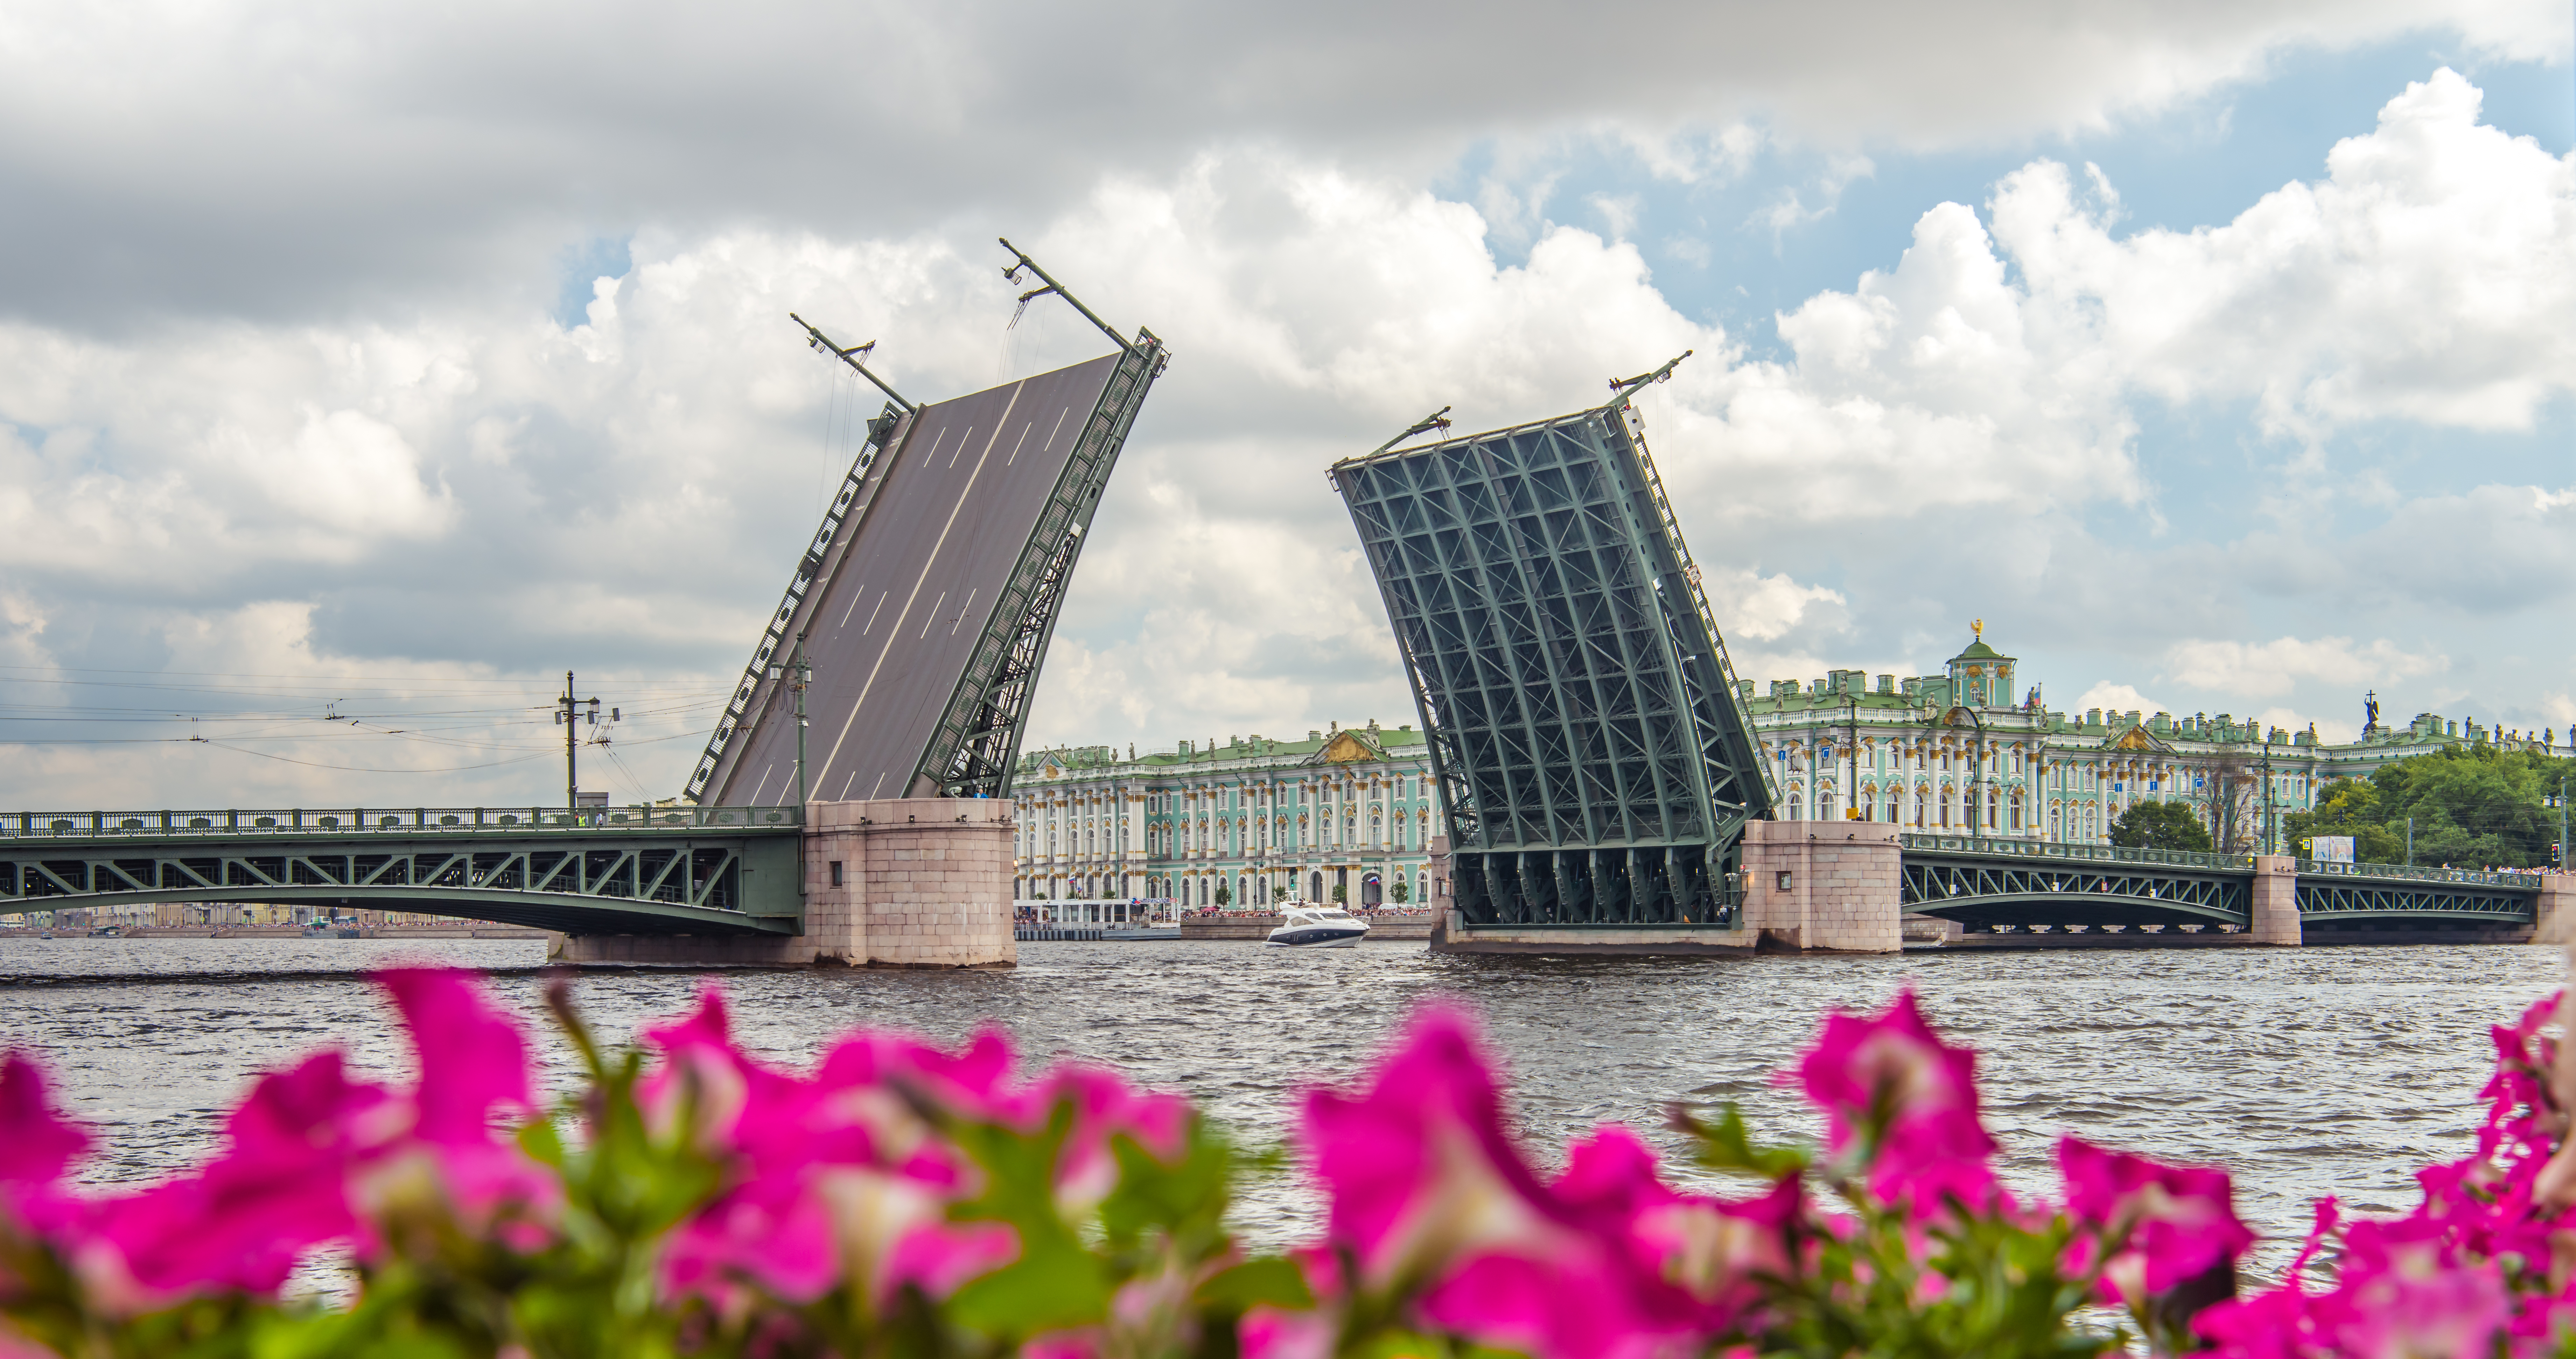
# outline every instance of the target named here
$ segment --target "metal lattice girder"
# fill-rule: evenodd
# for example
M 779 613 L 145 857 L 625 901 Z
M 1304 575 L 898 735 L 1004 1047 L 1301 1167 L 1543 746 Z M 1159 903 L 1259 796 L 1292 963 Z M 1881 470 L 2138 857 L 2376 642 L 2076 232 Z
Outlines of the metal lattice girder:
M 423 834 L 347 829 L 265 830 L 228 834 L 208 827 L 175 833 L 49 834 L 0 838 L 0 911 L 44 911 L 176 901 L 295 903 L 420 912 L 582 933 L 798 933 L 801 919 L 799 832 L 791 826 L 727 831 L 695 827 L 623 831 L 504 829 Z
M 2536 921 L 2537 890 L 2509 890 L 2481 884 L 2428 881 L 2367 882 L 2344 880 L 2311 881 L 2303 878 L 2296 886 L 2298 908 L 2304 920 L 2322 925 L 2367 919 L 2420 921 L 2471 920 L 2488 923 L 2529 925 Z
M 914 784 L 929 780 L 946 797 L 1006 797 L 1040 670 L 1081 547 L 1118 456 L 1153 380 L 1168 362 L 1168 353 L 1151 331 L 1141 329 L 1113 371 L 972 652 L 916 770 Z
M 1727 917 L 1726 877 L 1739 868 L 1742 823 L 1768 814 L 1774 797 L 1692 563 L 1624 401 L 1550 421 L 1342 461 L 1330 472 L 1371 562 L 1427 733 L 1448 822 L 1456 906 L 1469 923 L 1716 924 Z
M 1904 913 L 1939 917 L 1977 925 L 2081 924 L 2090 925 L 2171 924 L 2249 924 L 2252 874 L 2218 869 L 2117 861 L 2039 861 L 1939 855 L 1909 850 L 1902 864 L 1900 900 Z

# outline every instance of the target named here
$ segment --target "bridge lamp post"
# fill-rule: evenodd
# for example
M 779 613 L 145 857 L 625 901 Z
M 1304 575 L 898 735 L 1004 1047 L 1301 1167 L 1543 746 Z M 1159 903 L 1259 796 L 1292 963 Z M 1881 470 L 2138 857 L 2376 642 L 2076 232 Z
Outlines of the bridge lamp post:
M 774 683 L 793 675 L 787 684 L 794 696 L 794 715 L 797 734 L 796 780 L 800 818 L 807 801 L 806 767 L 808 722 L 805 705 L 806 690 L 810 683 L 811 668 L 803 653 L 804 632 L 799 631 L 791 660 L 783 664 L 774 661 L 767 667 L 767 677 Z

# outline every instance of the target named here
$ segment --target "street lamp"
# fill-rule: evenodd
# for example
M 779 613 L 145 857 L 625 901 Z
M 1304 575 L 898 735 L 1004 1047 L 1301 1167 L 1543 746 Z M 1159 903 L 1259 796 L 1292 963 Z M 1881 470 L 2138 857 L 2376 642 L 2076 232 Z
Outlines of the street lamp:
M 806 690 L 810 683 L 811 668 L 803 652 L 805 633 L 799 630 L 790 660 L 783 664 L 773 659 L 767 668 L 767 678 L 774 683 L 786 678 L 794 697 L 794 714 L 797 733 L 796 779 L 798 815 L 803 816 L 808 796 L 806 778 L 806 753 L 808 721 L 805 706 Z

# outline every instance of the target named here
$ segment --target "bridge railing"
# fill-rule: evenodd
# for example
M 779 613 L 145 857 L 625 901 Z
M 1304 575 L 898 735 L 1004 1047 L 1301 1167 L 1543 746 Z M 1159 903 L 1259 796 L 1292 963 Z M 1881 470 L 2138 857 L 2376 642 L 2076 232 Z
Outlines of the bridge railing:
M 2080 862 L 2150 864 L 2250 872 L 2254 857 L 2247 855 L 2127 848 L 2104 845 L 2071 844 L 2023 839 L 1903 832 L 1898 837 L 1901 848 L 2012 858 Z
M 2530 873 L 2493 872 L 2361 862 L 2320 861 L 2302 858 L 2298 862 L 2298 872 L 2303 877 L 2346 877 L 2458 883 L 2539 890 L 2541 884 L 2540 875 Z
M 761 807 L 626 807 L 320 808 L 47 812 L 0 812 L 0 841 L 53 838 L 229 836 L 276 834 L 385 834 L 529 832 L 542 833 L 621 831 L 657 833 L 720 829 L 791 829 L 801 824 L 801 809 L 792 805 Z

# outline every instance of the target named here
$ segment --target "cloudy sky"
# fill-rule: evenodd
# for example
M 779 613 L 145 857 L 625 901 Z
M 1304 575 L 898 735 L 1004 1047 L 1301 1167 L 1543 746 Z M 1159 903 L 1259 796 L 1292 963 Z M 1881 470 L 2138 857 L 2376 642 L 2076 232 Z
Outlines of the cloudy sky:
M 1935 670 L 1980 616 L 2053 705 L 2229 712 L 2351 736 L 2368 688 L 2386 707 L 2566 733 L 2576 709 L 2576 108 L 2566 2 L 1538 6 L 903 5 L 153 3 L 17 0 L 0 17 L 0 806 L 35 809 L 559 800 L 560 742 L 545 709 L 566 668 L 626 717 L 584 776 L 621 800 L 676 792 L 874 403 L 801 344 L 789 308 L 856 342 L 906 394 L 935 400 L 1099 352 L 1097 335 L 1044 301 L 1015 329 L 995 235 L 1011 235 L 1121 327 L 1151 326 L 1176 355 L 1130 441 L 1074 587 L 1034 715 L 1042 741 L 1144 745 L 1411 716 L 1375 593 L 1321 470 L 1443 404 L 1480 429 L 1597 403 L 1604 380 L 1697 352 L 1640 406 L 1744 676 Z

